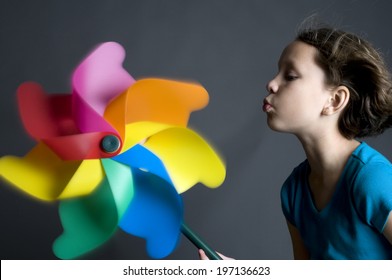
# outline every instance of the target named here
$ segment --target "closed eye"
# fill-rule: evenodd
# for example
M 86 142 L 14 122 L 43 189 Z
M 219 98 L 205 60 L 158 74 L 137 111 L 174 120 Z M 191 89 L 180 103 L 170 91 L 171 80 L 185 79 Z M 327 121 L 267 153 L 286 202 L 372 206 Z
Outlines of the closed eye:
M 289 74 L 285 76 L 285 79 L 288 81 L 293 81 L 299 78 L 298 77 L 297 75 Z

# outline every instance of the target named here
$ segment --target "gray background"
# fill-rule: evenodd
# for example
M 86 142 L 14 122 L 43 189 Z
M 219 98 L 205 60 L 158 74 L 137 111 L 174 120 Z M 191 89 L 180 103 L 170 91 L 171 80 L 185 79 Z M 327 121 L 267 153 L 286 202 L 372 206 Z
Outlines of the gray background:
M 24 131 L 17 113 L 15 91 L 19 84 L 27 80 L 33 80 L 42 84 L 48 92 L 69 92 L 71 71 L 87 53 L 100 42 L 117 41 L 125 47 L 127 55 L 124 67 L 137 79 L 154 76 L 200 81 L 210 93 L 210 103 L 207 108 L 191 115 L 190 126 L 206 137 L 224 156 L 227 164 L 227 179 L 219 189 L 212 190 L 200 185 L 183 194 L 186 222 L 215 249 L 238 259 L 291 259 L 290 240 L 280 208 L 279 193 L 281 184 L 295 166 L 305 158 L 302 149 L 294 136 L 269 131 L 260 105 L 266 93 L 265 84 L 277 71 L 277 60 L 283 47 L 294 37 L 296 29 L 305 18 L 315 13 L 326 22 L 363 35 L 384 52 L 388 63 L 392 66 L 392 16 L 392 1 L 322 1 L 200 0 L 196 1 L 178 0 L 98 0 L 37 1 L 0 0 L 0 103 L 1 137 L 0 156 L 10 154 L 22 156 L 35 145 Z M 0 181 L 0 259 L 55 259 L 51 249 L 52 242 L 62 231 L 58 216 L 56 203 L 48 204 L 31 199 Z M 84 258 L 90 259 L 147 259 L 143 241 L 119 231 L 107 244 Z M 178 247 L 167 259 L 198 259 L 197 250 L 183 237 Z M 388 131 L 381 137 L 365 140 L 392 159 L 392 132 Z

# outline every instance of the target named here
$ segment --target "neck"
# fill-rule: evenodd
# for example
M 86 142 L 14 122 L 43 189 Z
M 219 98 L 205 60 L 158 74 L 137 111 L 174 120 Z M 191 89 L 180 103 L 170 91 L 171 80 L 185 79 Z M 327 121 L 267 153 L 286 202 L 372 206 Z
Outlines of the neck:
M 348 159 L 359 143 L 356 139 L 345 139 L 340 133 L 325 133 L 324 135 L 316 137 L 298 137 L 303 147 L 311 168 L 312 175 L 321 178 L 326 178 L 329 176 L 333 176 L 341 173 Z

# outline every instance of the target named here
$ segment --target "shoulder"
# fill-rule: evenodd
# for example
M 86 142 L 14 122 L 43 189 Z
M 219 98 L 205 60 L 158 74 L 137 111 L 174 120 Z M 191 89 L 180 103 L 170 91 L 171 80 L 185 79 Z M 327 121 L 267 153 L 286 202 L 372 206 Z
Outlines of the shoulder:
M 356 159 L 364 164 L 375 164 L 373 163 L 384 164 L 389 165 L 391 168 L 391 163 L 386 157 L 376 150 L 364 142 L 362 142 L 353 153 L 352 156 Z
M 308 172 L 309 165 L 307 160 L 304 160 L 304 161 L 294 168 L 290 175 L 287 178 L 283 184 L 281 191 L 281 195 L 284 195 L 289 196 L 303 186 L 307 177 L 306 175 Z
M 352 187 L 352 197 L 355 206 L 358 212 L 367 223 L 372 225 L 381 230 L 385 222 L 385 220 L 392 208 L 392 164 L 382 155 L 368 145 L 365 145 L 359 150 L 352 155 L 356 161 L 357 168 Z
M 392 166 L 391 162 L 380 153 L 363 142 L 359 148 L 353 154 L 353 161 L 357 161 L 353 165 L 357 166 L 355 182 L 355 186 L 357 186 L 357 191 L 372 191 L 376 186 L 380 186 L 387 187 L 391 188 L 392 180 Z

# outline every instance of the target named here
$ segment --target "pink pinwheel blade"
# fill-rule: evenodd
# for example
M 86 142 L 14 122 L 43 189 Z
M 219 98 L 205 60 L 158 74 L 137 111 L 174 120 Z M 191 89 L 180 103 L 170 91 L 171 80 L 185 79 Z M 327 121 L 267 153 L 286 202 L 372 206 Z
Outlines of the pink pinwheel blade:
M 74 101 L 74 114 L 78 127 L 82 132 L 101 131 L 107 131 L 107 125 L 103 119 L 103 114 L 108 103 L 115 97 L 119 95 L 135 82 L 135 81 L 122 66 L 125 56 L 125 52 L 120 44 L 113 42 L 108 42 L 100 45 L 77 67 L 72 77 Z
M 73 113 L 77 126 L 81 131 L 85 133 L 101 131 L 109 131 L 117 134 L 116 130 L 100 115 L 84 100 L 78 95 L 74 92 L 72 97 Z

